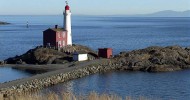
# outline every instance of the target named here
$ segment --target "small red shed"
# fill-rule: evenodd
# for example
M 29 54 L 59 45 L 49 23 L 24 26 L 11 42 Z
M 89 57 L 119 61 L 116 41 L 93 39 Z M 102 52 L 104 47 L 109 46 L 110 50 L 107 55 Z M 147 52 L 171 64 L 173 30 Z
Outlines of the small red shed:
M 58 28 L 58 25 L 55 25 L 55 28 L 50 28 L 44 31 L 43 34 L 43 45 L 46 47 L 56 47 L 54 48 L 58 49 L 67 45 L 67 31 L 62 28 Z
M 113 54 L 113 52 L 112 48 L 99 48 L 98 52 L 98 56 L 104 58 L 111 58 Z

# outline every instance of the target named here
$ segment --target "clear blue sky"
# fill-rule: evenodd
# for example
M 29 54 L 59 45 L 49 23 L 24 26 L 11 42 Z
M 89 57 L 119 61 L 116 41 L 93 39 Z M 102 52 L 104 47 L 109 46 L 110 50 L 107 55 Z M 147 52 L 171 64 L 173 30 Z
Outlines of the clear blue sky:
M 68 0 L 71 7 L 72 13 L 75 14 L 80 15 L 78 14 L 87 15 L 115 15 L 120 14 L 125 15 L 138 14 L 142 14 L 155 12 L 164 10 L 168 10 L 181 11 L 190 10 L 190 0 Z M 65 0 L 0 0 L 0 15 L 53 15 L 62 14 L 65 4 Z

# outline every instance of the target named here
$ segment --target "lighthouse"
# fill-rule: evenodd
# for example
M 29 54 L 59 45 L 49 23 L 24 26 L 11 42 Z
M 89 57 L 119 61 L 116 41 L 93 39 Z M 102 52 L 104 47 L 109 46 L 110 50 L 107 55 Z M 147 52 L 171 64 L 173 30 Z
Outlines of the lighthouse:
M 65 10 L 63 14 L 64 14 L 64 28 L 67 32 L 67 45 L 71 45 L 72 47 L 72 38 L 71 25 L 71 13 L 70 8 L 67 1 L 66 2 Z
M 68 45 L 71 46 L 72 46 L 72 39 L 71 24 L 71 13 L 70 8 L 66 0 L 65 12 L 64 10 L 63 14 L 64 18 L 64 23 L 62 24 L 64 24 L 63 28 L 59 27 L 58 28 L 58 24 L 57 26 L 56 24 L 54 28 L 45 29 L 47 30 L 43 31 L 43 46 L 45 47 L 49 47 L 54 48 L 59 50 L 61 48 Z

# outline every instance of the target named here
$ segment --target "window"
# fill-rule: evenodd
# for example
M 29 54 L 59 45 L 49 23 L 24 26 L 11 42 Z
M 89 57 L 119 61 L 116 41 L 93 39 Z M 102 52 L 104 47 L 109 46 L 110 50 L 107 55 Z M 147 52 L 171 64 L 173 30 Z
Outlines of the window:
M 66 45 L 65 42 L 66 41 L 62 41 L 64 47 Z
M 64 31 L 62 35 L 63 35 L 63 38 L 65 38 L 65 34 L 66 35 Z

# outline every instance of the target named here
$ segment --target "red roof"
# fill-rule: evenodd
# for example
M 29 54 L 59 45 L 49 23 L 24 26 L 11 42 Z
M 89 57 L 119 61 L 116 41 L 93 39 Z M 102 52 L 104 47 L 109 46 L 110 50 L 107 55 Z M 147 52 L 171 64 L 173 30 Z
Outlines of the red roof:
M 70 10 L 70 8 L 67 4 L 65 7 L 65 10 Z

